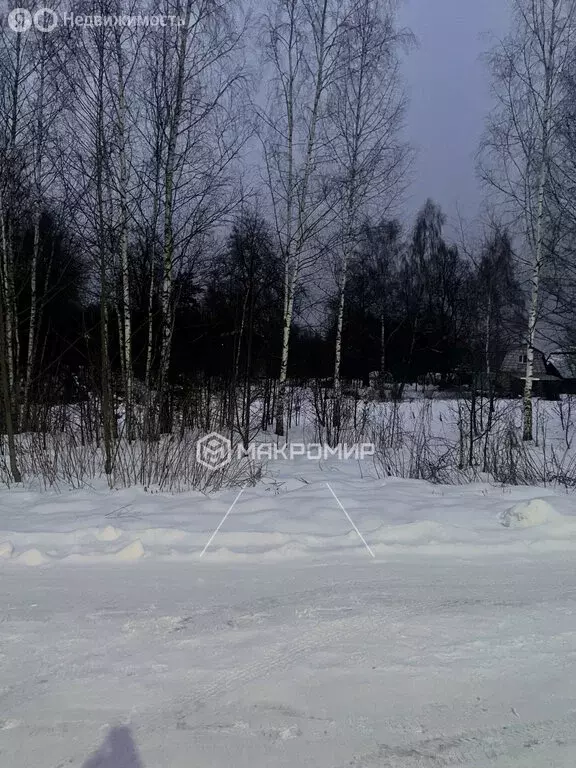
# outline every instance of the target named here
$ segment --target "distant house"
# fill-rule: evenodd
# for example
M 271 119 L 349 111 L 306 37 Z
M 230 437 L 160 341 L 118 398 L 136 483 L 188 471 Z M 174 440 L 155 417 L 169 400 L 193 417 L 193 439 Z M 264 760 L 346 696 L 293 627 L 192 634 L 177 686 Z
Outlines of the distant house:
M 524 390 L 526 376 L 527 348 L 525 344 L 510 348 L 504 358 L 498 376 L 498 386 L 508 394 L 515 395 L 521 395 Z M 533 391 L 534 395 L 551 399 L 556 399 L 562 390 L 562 378 L 552 363 L 547 362 L 545 355 L 539 349 L 534 349 L 533 380 Z
M 547 365 L 554 368 L 562 379 L 561 392 L 566 393 L 576 394 L 576 349 L 569 349 L 567 350 L 557 350 L 551 353 L 547 359 Z

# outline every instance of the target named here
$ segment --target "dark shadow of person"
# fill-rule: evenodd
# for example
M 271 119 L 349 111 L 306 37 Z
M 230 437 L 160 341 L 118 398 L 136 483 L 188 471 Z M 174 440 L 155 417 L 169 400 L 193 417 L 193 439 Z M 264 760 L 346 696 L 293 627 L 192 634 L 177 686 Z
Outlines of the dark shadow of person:
M 82 768 L 144 768 L 130 730 L 127 726 L 117 726 L 111 728 L 103 745 L 91 756 L 85 762 Z

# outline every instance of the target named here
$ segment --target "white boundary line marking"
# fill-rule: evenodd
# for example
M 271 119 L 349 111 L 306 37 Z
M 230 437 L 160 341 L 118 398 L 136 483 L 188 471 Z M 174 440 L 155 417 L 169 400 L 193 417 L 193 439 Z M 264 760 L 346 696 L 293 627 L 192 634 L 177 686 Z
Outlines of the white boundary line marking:
M 243 492 L 245 488 L 245 484 L 240 490 L 236 497 L 222 519 L 216 529 L 211 536 L 199 557 L 203 557 L 208 548 L 222 526 Z
M 358 535 L 371 556 L 375 558 L 375 554 L 366 541 L 362 534 L 357 527 L 342 504 L 334 491 L 328 482 L 326 482 L 326 485 L 335 499 L 339 506 L 342 510 Z

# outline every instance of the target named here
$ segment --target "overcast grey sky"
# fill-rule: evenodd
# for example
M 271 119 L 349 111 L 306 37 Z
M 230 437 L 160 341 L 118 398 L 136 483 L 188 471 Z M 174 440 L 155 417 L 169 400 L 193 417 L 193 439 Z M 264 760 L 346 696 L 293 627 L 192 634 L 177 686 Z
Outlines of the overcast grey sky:
M 479 212 L 482 195 L 475 173 L 475 157 L 487 113 L 491 107 L 489 74 L 480 56 L 489 48 L 494 35 L 500 37 L 508 31 L 508 0 L 405 0 L 400 15 L 401 23 L 411 29 L 418 39 L 418 46 L 404 61 L 404 73 L 410 99 L 407 121 L 407 138 L 418 151 L 414 166 L 414 181 L 409 191 L 408 207 L 411 212 L 417 210 L 428 197 L 432 197 L 443 207 L 449 218 L 451 232 L 457 231 L 458 209 L 465 220 L 475 219 Z

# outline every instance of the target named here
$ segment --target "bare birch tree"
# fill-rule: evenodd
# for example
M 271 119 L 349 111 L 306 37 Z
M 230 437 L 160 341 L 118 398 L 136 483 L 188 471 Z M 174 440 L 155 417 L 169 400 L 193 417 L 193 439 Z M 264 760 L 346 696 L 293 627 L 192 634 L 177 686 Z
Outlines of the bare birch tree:
M 113 441 L 116 434 L 116 419 L 114 410 L 110 348 L 111 333 L 110 314 L 113 297 L 114 254 L 113 249 L 116 196 L 112 170 L 114 139 L 116 124 L 110 85 L 113 72 L 114 30 L 108 27 L 98 26 L 86 30 L 70 38 L 66 74 L 74 98 L 66 112 L 66 132 L 70 148 L 66 154 L 66 170 L 62 180 L 70 200 L 75 201 L 70 211 L 70 223 L 85 242 L 87 254 L 97 276 L 92 286 L 98 298 L 99 311 L 101 416 L 105 473 L 110 479 L 113 467 Z M 111 11 L 103 1 L 96 10 L 103 15 Z
M 563 81 L 575 41 L 576 3 L 572 0 L 512 0 L 514 31 L 499 43 L 490 57 L 497 103 L 491 116 L 483 148 L 486 152 L 481 169 L 484 178 L 505 204 L 527 251 L 526 266 L 529 276 L 528 323 L 526 336 L 527 354 L 524 395 L 523 438 L 528 441 L 533 439 L 532 401 L 535 340 L 542 309 L 542 279 L 544 270 L 551 264 L 554 254 L 551 247 L 552 233 L 556 227 L 553 199 L 555 186 L 558 180 L 555 164 L 559 138 L 560 105 L 563 97 Z
M 27 86 L 35 67 L 33 53 L 34 39 L 21 32 L 13 32 L 5 27 L 0 30 L 0 42 L 2 55 L 0 59 L 0 179 L 2 202 L 0 226 L 2 230 L 1 266 L 4 319 L 4 337 L 3 344 L 6 373 L 13 411 L 12 420 L 16 427 L 19 395 L 19 345 L 18 318 L 14 277 L 15 270 L 14 231 L 16 216 L 23 193 L 23 184 L 26 167 L 25 157 L 29 140 L 28 119 Z
M 118 161 L 112 164 L 112 176 L 116 194 L 118 212 L 116 241 L 118 252 L 121 298 L 118 309 L 119 332 L 125 406 L 125 430 L 128 441 L 135 438 L 133 406 L 134 374 L 133 368 L 132 347 L 131 289 L 130 284 L 129 251 L 130 228 L 133 224 L 135 212 L 131 204 L 132 198 L 130 185 L 134 183 L 131 172 L 132 144 L 131 125 L 137 121 L 137 116 L 131 108 L 133 104 L 139 50 L 142 43 L 142 34 L 132 29 L 114 28 L 113 60 L 115 65 L 115 75 L 110 83 L 115 121 L 115 149 L 114 158 Z M 131 12 L 136 11 L 135 7 L 130 7 Z
M 61 58 L 65 52 L 64 43 L 60 35 L 37 32 L 34 39 L 32 75 L 29 79 L 27 99 L 29 105 L 28 112 L 29 134 L 26 177 L 30 191 L 32 220 L 32 250 L 29 268 L 30 296 L 29 316 L 27 320 L 27 340 L 21 413 L 21 426 L 25 431 L 30 425 L 30 409 L 33 383 L 37 374 L 38 335 L 45 303 L 49 297 L 45 295 L 45 286 L 39 284 L 39 266 L 42 247 L 41 220 L 43 209 L 47 204 L 55 205 L 61 191 L 58 184 L 58 144 L 61 112 L 68 88 L 61 81 Z
M 327 154 L 321 140 L 321 123 L 326 119 L 327 93 L 336 71 L 339 35 L 341 21 L 339 4 L 331 0 L 278 0 L 267 17 L 267 59 L 272 72 L 269 100 L 266 108 L 260 111 L 260 133 L 277 239 L 284 266 L 283 326 L 282 334 L 278 393 L 276 407 L 276 435 L 285 435 L 285 392 L 296 290 L 303 271 L 313 263 L 316 256 L 314 241 L 327 222 L 326 190 L 322 186 L 322 176 L 327 170 Z
M 157 244 L 161 262 L 161 283 L 158 287 L 161 320 L 158 362 L 157 393 L 162 426 L 167 427 L 164 395 L 168 379 L 176 302 L 175 287 L 178 277 L 198 254 L 203 240 L 217 222 L 227 215 L 235 203 L 232 191 L 232 166 L 247 137 L 242 120 L 243 111 L 238 95 L 241 88 L 243 66 L 238 54 L 243 32 L 242 25 L 236 26 L 224 4 L 211 0 L 187 1 L 183 6 L 180 2 L 166 4 L 164 12 L 183 17 L 183 24 L 150 37 L 146 60 L 145 84 L 149 90 L 145 97 L 147 118 L 144 129 L 145 142 L 148 154 L 141 174 L 142 184 L 150 195 L 146 206 L 158 231 L 151 233 L 153 260 Z M 153 352 L 153 329 L 151 317 L 156 269 L 152 263 L 149 307 L 147 377 L 151 375 Z
M 17 458 L 13 417 L 14 411 L 12 399 L 12 387 L 9 378 L 8 362 L 10 353 L 7 347 L 8 336 L 6 326 L 6 319 L 9 314 L 6 310 L 6 292 L 0 287 L 0 385 L 4 415 L 4 423 L 7 439 L 10 470 L 14 482 L 21 482 L 22 478 L 18 464 Z M 0 187 L 0 223 L 2 252 L 6 253 L 3 199 Z M 4 259 L 0 265 L 0 277 L 4 286 Z
M 393 2 L 388 3 L 377 0 L 352 0 L 341 29 L 338 73 L 330 87 L 328 134 L 334 168 L 334 187 L 339 224 L 337 241 L 338 273 L 336 332 L 334 366 L 334 427 L 340 427 L 342 335 L 348 266 L 352 249 L 357 242 L 362 223 L 375 207 L 382 216 L 401 191 L 410 151 L 399 136 L 404 114 L 405 102 L 400 80 L 398 55 L 400 46 L 409 42 L 410 35 L 396 28 Z
M 54 180 L 53 145 L 63 89 L 58 80 L 58 57 L 61 47 L 60 35 L 47 35 L 34 29 L 24 32 L 15 32 L 3 27 L 0 31 L 0 182 L 3 188 L 3 240 L 2 255 L 7 365 L 8 379 L 12 392 L 15 428 L 28 428 L 30 394 L 35 368 L 38 330 L 43 306 L 42 286 L 38 286 L 38 263 L 42 246 L 40 228 L 42 209 L 49 197 Z M 17 251 L 22 221 L 31 221 L 32 237 L 31 253 L 23 260 Z M 24 316 L 21 305 L 24 279 L 29 282 L 29 312 Z M 19 272 L 19 287 L 15 285 L 15 274 Z M 26 339 L 26 346 L 20 351 L 20 341 Z

